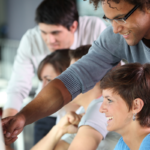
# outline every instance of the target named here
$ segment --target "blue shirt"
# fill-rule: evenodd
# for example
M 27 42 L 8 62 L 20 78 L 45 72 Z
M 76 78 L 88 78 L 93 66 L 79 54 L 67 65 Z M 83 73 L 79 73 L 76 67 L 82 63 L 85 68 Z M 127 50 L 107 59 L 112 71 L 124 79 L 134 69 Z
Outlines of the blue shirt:
M 148 134 L 143 140 L 140 146 L 139 150 L 150 150 L 150 134 Z M 116 146 L 114 150 L 131 150 L 129 148 L 123 140 L 123 138 L 121 137 Z

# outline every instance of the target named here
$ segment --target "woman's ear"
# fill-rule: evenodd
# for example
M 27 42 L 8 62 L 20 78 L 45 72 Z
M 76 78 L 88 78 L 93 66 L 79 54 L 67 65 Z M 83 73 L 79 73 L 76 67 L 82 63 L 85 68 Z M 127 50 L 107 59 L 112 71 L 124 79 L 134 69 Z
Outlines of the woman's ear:
M 144 104 L 143 100 L 139 98 L 136 98 L 133 102 L 133 109 L 132 107 L 133 114 L 135 114 L 139 113 L 142 109 L 144 105 Z

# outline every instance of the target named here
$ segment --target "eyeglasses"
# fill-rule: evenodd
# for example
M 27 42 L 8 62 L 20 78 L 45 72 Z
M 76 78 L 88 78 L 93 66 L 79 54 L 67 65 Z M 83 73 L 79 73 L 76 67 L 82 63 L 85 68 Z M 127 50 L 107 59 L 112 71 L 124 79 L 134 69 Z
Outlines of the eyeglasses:
M 127 19 L 139 6 L 140 5 L 136 5 L 129 13 L 124 16 L 126 17 L 115 19 L 111 19 L 107 18 L 104 14 L 103 19 L 111 24 L 114 22 L 112 21 L 114 21 L 119 24 L 125 24 Z

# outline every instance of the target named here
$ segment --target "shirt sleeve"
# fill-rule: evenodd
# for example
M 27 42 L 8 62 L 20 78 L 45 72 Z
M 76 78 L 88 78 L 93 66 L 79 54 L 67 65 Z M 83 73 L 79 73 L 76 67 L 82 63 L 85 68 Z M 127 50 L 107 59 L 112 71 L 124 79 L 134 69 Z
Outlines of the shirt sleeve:
M 93 88 L 97 82 L 101 80 L 103 77 L 111 68 L 119 63 L 121 59 L 118 53 L 116 53 L 117 51 L 117 45 L 110 41 L 109 38 L 109 37 L 112 32 L 112 29 L 110 34 L 109 31 L 110 30 L 105 29 L 101 34 L 97 40 L 93 42 L 92 46 L 90 49 L 88 54 L 84 56 L 72 65 L 65 71 L 59 76 L 57 78 L 61 80 L 64 84 L 72 96 L 72 99 L 74 99 L 78 94 L 87 92 L 89 90 Z
M 103 138 L 105 138 L 108 132 L 107 129 L 107 120 L 104 113 L 100 113 L 99 110 L 101 106 L 103 98 L 99 98 L 99 99 L 94 100 L 90 103 L 86 112 L 81 121 L 79 125 L 79 127 L 84 126 L 89 126 L 93 128 L 99 132 L 101 135 L 102 133 Z
M 30 91 L 32 86 L 32 79 L 34 75 L 34 69 L 33 64 L 30 58 L 31 56 L 30 52 L 32 48 L 32 46 L 30 42 L 30 38 L 29 35 L 25 34 L 22 39 L 20 43 L 19 47 L 17 51 L 17 56 L 16 56 L 11 77 L 7 90 L 7 101 L 3 109 L 12 108 L 18 110 L 19 112 L 22 106 L 23 100 L 25 98 L 26 98 Z

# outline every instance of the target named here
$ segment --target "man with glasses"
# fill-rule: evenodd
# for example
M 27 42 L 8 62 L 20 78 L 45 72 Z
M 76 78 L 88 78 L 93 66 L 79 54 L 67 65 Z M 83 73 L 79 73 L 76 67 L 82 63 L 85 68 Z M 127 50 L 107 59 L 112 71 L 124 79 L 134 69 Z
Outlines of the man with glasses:
M 136 5 L 130 12 L 129 10 L 129 14 L 128 12 L 123 18 L 118 18 L 118 15 L 117 18 L 111 19 L 107 18 L 104 14 L 103 18 L 105 21 L 111 24 L 114 22 L 112 21 L 114 21 L 119 24 L 125 24 L 127 19 L 139 6 L 140 5 Z
M 34 100 L 29 104 L 18 114 L 14 117 L 3 119 L 3 126 L 5 130 L 5 134 L 6 140 L 13 136 L 14 137 L 19 133 L 20 133 L 24 126 L 53 113 L 69 102 L 82 92 L 83 93 L 93 88 L 96 83 L 101 80 L 106 73 L 114 66 L 116 65 L 123 59 L 127 60 L 130 63 L 138 62 L 143 64 L 150 62 L 150 5 L 150 1 L 144 0 L 107 0 L 89 0 L 92 1 L 97 9 L 99 2 L 102 2 L 102 6 L 105 13 L 105 17 L 104 18 L 110 21 L 112 25 L 105 30 L 93 44 L 88 54 L 72 65 L 64 72 L 59 76 L 48 84 Z M 33 111 L 33 107 L 37 111 Z M 41 107 L 41 101 L 43 104 Z M 9 127 L 7 126 L 9 123 Z

